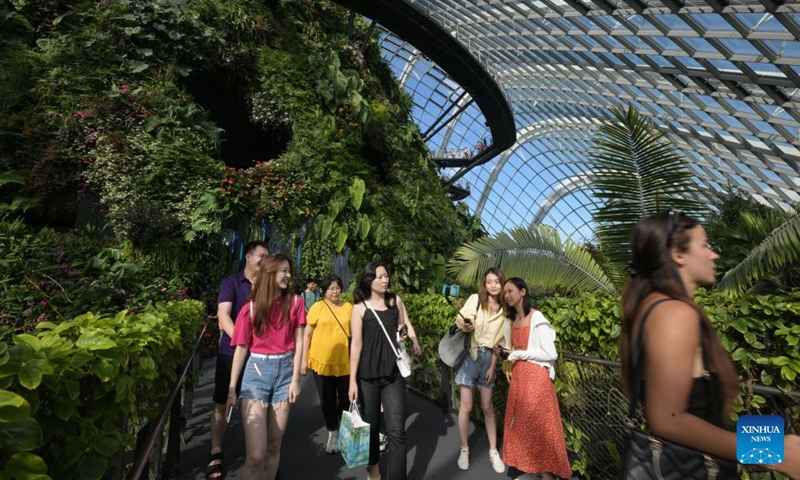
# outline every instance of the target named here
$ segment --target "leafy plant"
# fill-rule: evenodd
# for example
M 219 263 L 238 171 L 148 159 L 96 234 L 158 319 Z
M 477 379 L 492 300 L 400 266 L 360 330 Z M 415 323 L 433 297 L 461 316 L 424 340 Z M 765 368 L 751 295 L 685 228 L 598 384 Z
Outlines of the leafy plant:
M 71 228 L 79 204 L 94 212 L 119 240 L 127 257 L 160 256 L 154 246 L 183 240 L 190 244 L 183 259 L 194 266 L 168 281 L 197 280 L 200 267 L 189 260 L 190 252 L 206 248 L 238 227 L 264 229 L 264 219 L 274 226 L 287 251 L 301 246 L 300 237 L 318 240 L 315 249 L 323 259 L 348 249 L 354 269 L 375 258 L 389 261 L 398 284 L 417 291 L 433 289 L 442 278 L 443 259 L 475 233 L 476 219 L 449 201 L 417 126 L 410 122 L 411 100 L 402 90 L 379 52 L 377 31 L 367 38 L 369 26 L 361 18 L 348 25 L 349 11 L 330 2 L 272 2 L 200 0 L 177 5 L 167 0 L 69 3 L 54 0 L 45 11 L 27 9 L 24 2 L 1 7 L 13 26 L 0 41 L 0 89 L 10 94 L 0 108 L 0 155 L 3 171 L 23 171 L 25 185 L 4 184 L 1 201 L 10 205 L 14 197 L 32 197 L 40 203 L 24 212 L 25 221 L 39 225 L 57 222 L 60 227 Z M 219 106 L 208 94 L 213 89 L 229 90 L 232 101 Z M 331 233 L 322 234 L 327 223 L 320 216 L 331 217 Z M 245 137 L 259 140 L 222 142 Z M 359 208 L 350 200 L 361 197 Z
M 585 290 L 598 290 L 610 293 L 616 290 L 604 271 L 582 247 L 568 239 L 562 241 L 556 229 L 543 225 L 532 225 L 528 227 L 518 227 L 507 233 L 501 233 L 495 238 L 484 237 L 464 245 L 458 249 L 450 263 L 450 272 L 455 275 L 461 284 L 477 284 L 486 269 L 497 266 L 503 270 L 508 277 L 518 276 L 527 280 L 532 288 L 538 288 L 546 291 L 577 292 Z
M 14 335 L 10 343 L 0 342 L 0 459 L 7 478 L 101 479 L 113 465 L 110 459 L 122 449 L 132 449 L 134 436 L 116 425 L 120 414 L 125 413 L 136 419 L 152 417 L 174 381 L 177 369 L 192 347 L 193 339 L 204 319 L 204 306 L 197 300 L 156 306 L 133 316 L 124 311 L 109 317 L 89 313 L 58 323 L 41 322 L 33 334 Z
M 26 183 L 28 179 L 27 172 L 16 170 L 18 171 L 7 171 L 0 173 L 0 193 L 4 190 L 9 191 L 15 191 L 14 194 L 4 195 L 0 198 L 6 197 L 11 201 L 8 203 L 4 202 L 0 202 L 0 214 L 24 212 L 31 208 L 39 205 L 40 201 L 38 198 L 18 194 L 19 192 Z M 5 163 L 0 160 L 0 164 Z
M 796 212 L 784 213 L 770 211 L 761 215 L 746 212 L 742 212 L 737 222 L 725 229 L 733 234 L 726 239 L 723 253 L 730 253 L 732 245 L 740 244 L 747 249 L 746 255 L 740 263 L 726 271 L 718 285 L 719 289 L 739 294 L 749 289 L 753 293 L 787 290 L 797 286 L 797 264 L 800 259 L 800 216 Z
M 365 182 L 359 178 L 355 178 L 346 193 L 339 194 L 330 202 L 327 214 L 320 215 L 316 221 L 320 224 L 319 233 L 323 241 L 332 235 L 334 248 L 338 253 L 342 251 L 349 237 L 353 237 L 362 241 L 366 239 L 371 227 L 370 219 L 359 211 L 363 202 L 365 190 Z
M 628 259 L 630 232 L 640 218 L 663 210 L 678 209 L 702 217 L 707 210 L 703 204 L 690 196 L 698 190 L 692 174 L 672 145 L 663 140 L 663 134 L 655 129 L 651 120 L 643 116 L 630 105 L 627 109 L 617 108 L 611 110 L 614 120 L 603 125 L 595 141 L 597 147 L 591 152 L 592 168 L 592 193 L 604 203 L 593 215 L 596 225 L 596 233 L 610 262 L 619 270 Z
M 312 56 L 310 60 L 311 66 L 319 75 L 316 85 L 316 92 L 321 96 L 326 107 L 332 113 L 336 113 L 341 104 L 352 110 L 354 116 L 362 124 L 366 123 L 370 112 L 370 106 L 368 101 L 362 97 L 361 93 L 364 83 L 361 79 L 358 72 L 351 70 L 341 71 L 339 57 L 335 52 L 331 52 L 328 58 Z
M 4 300 L 0 306 L 0 339 L 6 335 L 29 332 L 42 322 L 58 322 L 88 311 L 105 314 L 118 311 L 120 307 L 141 312 L 147 305 L 160 301 L 185 299 L 188 285 L 197 279 L 190 276 L 180 279 L 179 270 L 169 265 L 160 265 L 151 269 L 149 262 L 136 257 L 126 247 L 90 228 L 79 232 L 59 233 L 47 228 L 33 232 L 20 220 L 0 220 L 0 293 Z M 191 263 L 184 260 L 180 263 L 184 269 L 190 268 Z M 208 274 L 215 282 L 219 277 Z

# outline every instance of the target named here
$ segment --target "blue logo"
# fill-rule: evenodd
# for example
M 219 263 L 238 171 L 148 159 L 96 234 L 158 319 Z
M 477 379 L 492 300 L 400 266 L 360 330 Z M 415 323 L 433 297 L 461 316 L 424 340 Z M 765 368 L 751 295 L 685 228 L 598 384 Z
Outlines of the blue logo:
M 778 415 L 743 415 L 738 418 L 736 427 L 737 441 L 737 459 L 740 464 L 778 464 L 782 462 L 784 457 L 784 419 Z

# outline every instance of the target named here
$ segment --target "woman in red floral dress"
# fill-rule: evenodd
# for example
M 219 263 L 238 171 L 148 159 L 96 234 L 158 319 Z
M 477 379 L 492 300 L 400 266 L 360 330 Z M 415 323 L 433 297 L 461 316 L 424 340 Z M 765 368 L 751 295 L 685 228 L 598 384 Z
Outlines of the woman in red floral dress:
M 515 347 L 507 359 L 513 363 L 505 413 L 503 459 L 506 464 L 523 472 L 540 474 L 543 480 L 553 480 L 554 476 L 562 478 L 570 478 L 572 471 L 567 455 L 564 435 L 559 406 L 554 384 L 554 362 L 557 357 L 555 345 L 555 330 L 543 315 L 532 307 L 527 285 L 521 278 L 511 278 L 504 285 L 503 292 L 508 308 L 508 316 L 512 321 L 507 323 L 506 343 Z

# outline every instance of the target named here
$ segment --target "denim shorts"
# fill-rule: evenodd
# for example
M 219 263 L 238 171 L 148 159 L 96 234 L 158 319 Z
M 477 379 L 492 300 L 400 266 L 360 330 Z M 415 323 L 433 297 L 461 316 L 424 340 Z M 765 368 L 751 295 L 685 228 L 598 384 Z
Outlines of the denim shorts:
M 240 399 L 256 399 L 261 400 L 265 407 L 277 404 L 288 399 L 289 395 L 289 389 L 293 373 L 294 351 L 289 351 L 284 354 L 272 355 L 251 354 L 247 360 L 241 387 Z
M 480 387 L 490 389 L 494 388 L 494 380 L 488 384 L 485 381 L 486 374 L 491 366 L 492 358 L 493 354 L 492 349 L 479 347 L 478 350 L 477 359 L 473 360 L 470 354 L 465 355 L 464 360 L 457 371 L 455 380 L 458 385 L 470 388 L 474 387 L 476 384 Z

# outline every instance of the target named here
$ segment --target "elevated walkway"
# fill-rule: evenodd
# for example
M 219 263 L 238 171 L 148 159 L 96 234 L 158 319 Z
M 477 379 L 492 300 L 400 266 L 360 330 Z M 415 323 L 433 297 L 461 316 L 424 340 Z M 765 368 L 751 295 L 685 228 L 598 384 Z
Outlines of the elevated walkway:
M 488 460 L 488 444 L 483 427 L 473 424 L 469 440 L 471 451 L 471 468 L 466 471 L 459 470 L 456 464 L 460 443 L 455 414 L 444 414 L 440 406 L 410 391 L 407 398 L 407 440 L 408 480 L 469 480 L 506 479 L 509 475 L 495 473 Z M 339 454 L 325 454 L 324 447 L 327 436 L 317 394 L 311 376 L 302 380 L 299 402 L 292 406 L 288 428 L 283 444 L 279 480 L 362 480 L 366 478 L 365 467 L 349 469 Z M 210 445 L 210 413 L 212 406 L 214 359 L 205 359 L 194 395 L 192 414 L 184 430 L 185 445 L 181 448 L 181 473 L 177 478 L 184 480 L 204 480 Z M 224 439 L 225 451 L 226 479 L 240 479 L 245 456 L 244 441 L 240 417 L 236 411 Z
M 513 112 L 502 89 L 484 67 L 454 36 L 408 2 L 393 0 L 334 0 L 334 2 L 375 21 L 412 45 L 446 72 L 452 80 L 462 87 L 475 102 L 482 113 L 490 131 L 491 143 L 472 158 L 433 158 L 439 167 L 460 168 L 459 172 L 450 181 L 454 182 L 475 166 L 482 165 L 512 146 L 516 140 L 517 133 Z M 443 113 L 432 127 L 435 131 L 448 123 L 447 114 Z M 463 110 L 454 104 L 453 108 L 458 111 Z

